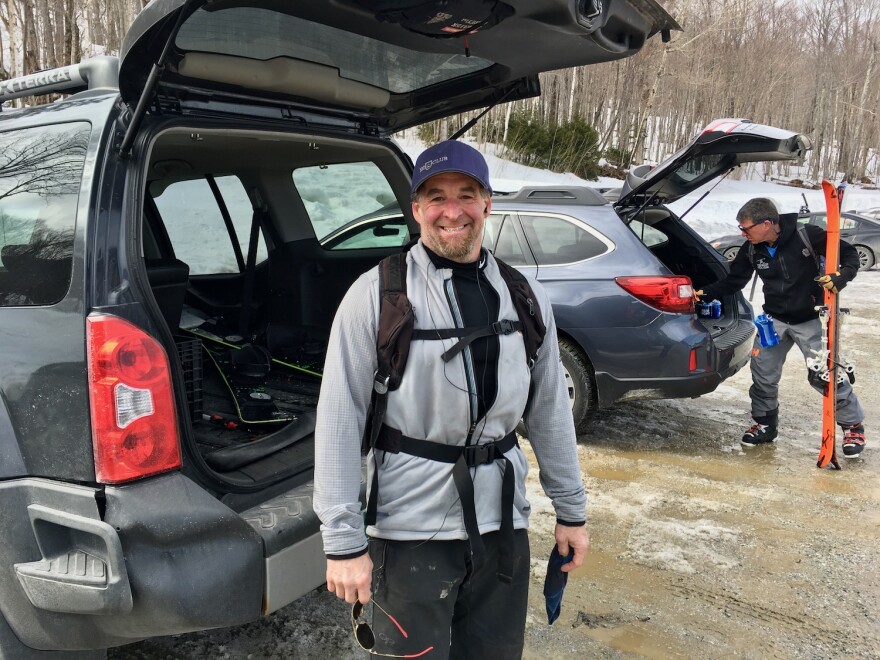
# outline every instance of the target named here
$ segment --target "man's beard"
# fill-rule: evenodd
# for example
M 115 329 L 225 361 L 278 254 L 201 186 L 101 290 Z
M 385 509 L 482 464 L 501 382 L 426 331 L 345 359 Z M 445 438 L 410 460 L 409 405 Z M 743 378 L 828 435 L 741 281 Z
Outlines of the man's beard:
M 465 237 L 456 237 L 456 240 L 444 240 L 442 236 L 442 230 L 439 230 L 430 237 L 430 243 L 426 243 L 429 248 L 436 254 L 447 259 L 454 261 L 459 261 L 470 258 L 476 244 L 478 238 L 474 229 L 467 229 Z

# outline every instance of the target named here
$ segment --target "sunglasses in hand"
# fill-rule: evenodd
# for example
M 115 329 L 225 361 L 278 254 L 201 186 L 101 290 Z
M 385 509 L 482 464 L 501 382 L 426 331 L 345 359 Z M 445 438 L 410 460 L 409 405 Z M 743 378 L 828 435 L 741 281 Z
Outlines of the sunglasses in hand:
M 376 642 L 374 632 L 363 616 L 364 605 L 357 600 L 352 607 L 351 616 L 352 629 L 356 640 L 362 649 L 373 655 L 384 657 L 397 658 L 418 658 L 432 651 L 434 647 L 431 646 L 418 653 L 403 655 L 396 655 L 380 653 L 373 650 Z M 374 606 L 384 613 L 400 632 L 404 638 L 408 638 L 408 634 L 396 619 L 373 600 Z

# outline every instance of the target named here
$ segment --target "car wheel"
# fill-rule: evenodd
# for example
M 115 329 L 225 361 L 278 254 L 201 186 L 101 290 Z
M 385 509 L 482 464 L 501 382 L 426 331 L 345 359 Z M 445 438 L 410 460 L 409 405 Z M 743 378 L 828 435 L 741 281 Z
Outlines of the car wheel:
M 732 261 L 736 256 L 740 250 L 740 246 L 735 246 L 724 250 L 723 255 L 728 261 Z
M 875 256 L 871 249 L 863 245 L 856 245 L 855 247 L 858 253 L 860 265 L 858 270 L 863 271 L 871 269 L 875 264 Z
M 588 430 L 590 421 L 595 414 L 598 407 L 598 401 L 594 370 L 588 359 L 574 341 L 559 339 L 559 345 L 560 357 L 570 402 L 575 429 L 577 434 L 585 434 Z M 518 434 L 528 438 L 525 426 L 521 420 L 516 430 Z
M 575 343 L 566 339 L 560 339 L 559 344 L 560 356 L 570 401 L 575 428 L 578 434 L 587 433 L 589 422 L 594 415 L 598 406 L 594 371 L 588 359 Z

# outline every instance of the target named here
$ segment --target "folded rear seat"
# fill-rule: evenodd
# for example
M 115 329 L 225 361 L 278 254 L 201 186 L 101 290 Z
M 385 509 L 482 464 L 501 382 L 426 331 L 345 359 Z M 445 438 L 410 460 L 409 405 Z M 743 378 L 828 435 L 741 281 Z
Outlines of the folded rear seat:
M 182 313 L 184 301 L 188 283 L 189 267 L 186 263 L 174 258 L 153 259 L 147 258 L 145 262 L 148 278 L 154 297 L 169 328 L 173 333 L 178 329 Z

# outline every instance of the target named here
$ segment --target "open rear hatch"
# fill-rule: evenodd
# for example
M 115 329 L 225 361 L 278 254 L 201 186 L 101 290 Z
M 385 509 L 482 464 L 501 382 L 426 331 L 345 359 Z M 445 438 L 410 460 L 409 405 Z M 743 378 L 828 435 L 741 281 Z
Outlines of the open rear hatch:
M 744 163 L 792 160 L 801 160 L 813 144 L 808 136 L 769 126 L 754 123 L 746 119 L 719 119 L 708 124 L 691 143 L 657 166 L 644 165 L 633 168 L 628 174 L 615 207 L 623 218 L 632 219 L 640 208 L 669 204 L 678 200 Z
M 615 207 L 619 214 L 637 233 L 645 226 L 660 228 L 670 239 L 668 243 L 650 249 L 673 273 L 690 277 L 696 290 L 724 276 L 724 264 L 715 251 L 679 218 L 665 207 L 725 175 L 743 163 L 802 159 L 812 145 L 809 137 L 793 132 L 740 119 L 719 119 L 708 124 L 691 143 L 657 166 L 643 165 L 632 169 L 628 174 Z M 720 301 L 720 311 L 697 309 L 698 318 L 709 329 L 719 348 L 738 343 L 743 335 L 755 332 L 751 323 L 742 323 L 738 314 L 741 296 L 731 295 Z
M 369 132 L 385 134 L 441 117 L 492 104 L 539 95 L 538 73 L 623 58 L 637 53 L 651 36 L 661 32 L 665 40 L 679 26 L 655 0 L 505 0 L 451 0 L 402 4 L 391 0 L 261 0 L 245 2 L 238 0 L 155 0 L 142 11 L 127 34 L 121 50 L 120 93 L 127 104 L 137 106 L 143 94 L 174 98 L 181 102 L 225 98 L 245 103 L 270 103 L 299 111 L 352 120 Z
M 230 119 L 230 126 L 239 118 L 289 119 L 305 158 L 315 158 L 316 147 L 306 135 L 322 134 L 321 161 L 283 163 L 293 168 L 324 163 L 331 150 L 355 138 L 363 149 L 370 138 L 466 110 L 538 95 L 540 72 L 624 58 L 638 52 L 651 36 L 681 29 L 655 0 L 617 0 L 605 3 L 586 0 L 449 0 L 408 4 L 407 10 L 391 0 L 155 0 L 144 8 L 125 37 L 120 58 L 120 94 L 133 113 L 121 151 L 132 149 L 140 122 L 148 114 L 183 113 L 196 129 L 203 117 Z M 200 409 L 191 411 L 190 435 L 197 446 L 197 466 L 228 491 L 251 492 L 311 469 L 314 417 L 323 359 L 297 354 L 304 342 L 271 341 L 267 332 L 262 346 L 253 345 L 236 326 L 216 313 L 181 323 L 179 312 L 167 326 L 177 335 L 183 368 L 200 360 Z M 224 133 L 215 131 L 192 141 L 187 133 L 183 148 L 150 167 L 180 168 L 188 161 L 224 160 Z M 166 279 L 150 283 L 158 300 L 160 286 L 193 302 L 196 287 L 170 249 L 160 250 L 150 275 Z M 337 291 L 300 292 L 338 304 Z M 284 221 L 265 212 L 258 224 L 264 228 Z M 153 149 L 172 148 L 174 136 L 161 136 Z M 399 177 L 396 198 L 407 199 L 408 188 Z M 271 167 L 252 152 L 250 167 Z M 156 223 L 152 241 L 162 244 L 164 231 Z M 323 326 L 307 341 L 321 345 Z M 243 301 L 228 300 L 230 307 L 249 308 Z M 148 203 L 144 210 L 148 230 L 151 207 Z M 266 143 L 287 140 L 278 133 Z M 298 350 L 278 352 L 289 345 Z M 250 120 L 249 129 L 261 128 Z

